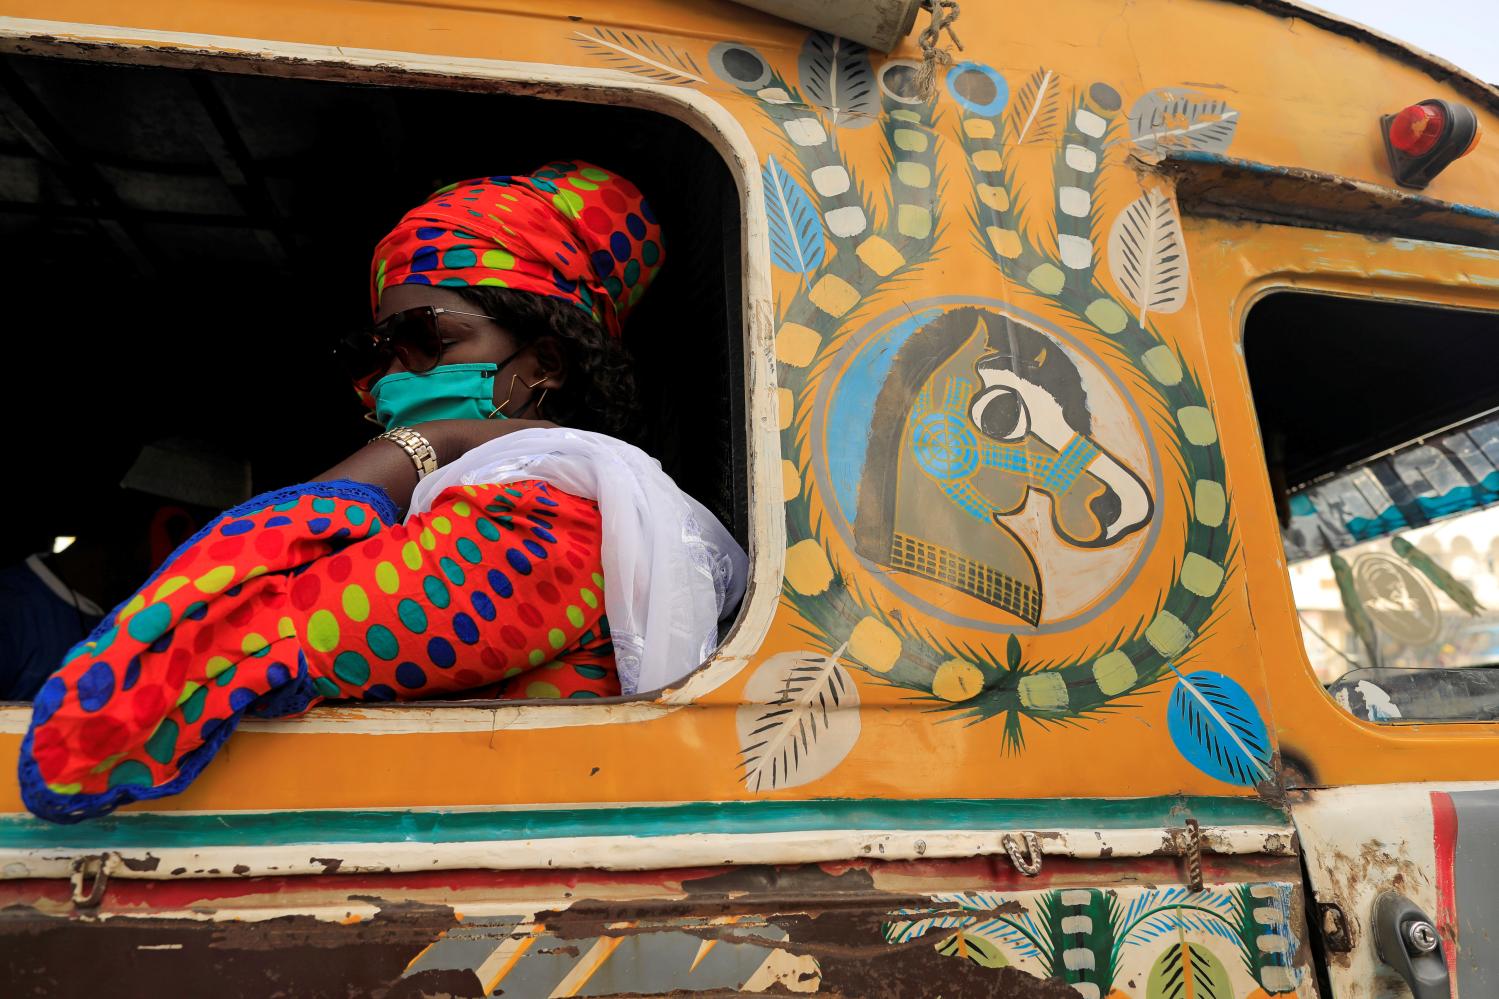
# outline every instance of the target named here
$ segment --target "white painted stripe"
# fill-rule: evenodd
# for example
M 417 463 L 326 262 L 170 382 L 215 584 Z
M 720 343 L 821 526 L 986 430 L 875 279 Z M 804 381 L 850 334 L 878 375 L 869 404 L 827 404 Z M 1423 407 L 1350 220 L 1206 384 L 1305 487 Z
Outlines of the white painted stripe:
M 1278 926 L 1285 923 L 1285 915 L 1278 907 L 1269 906 L 1253 909 L 1253 920 L 1261 925 L 1272 926 Z
M 117 851 L 126 863 L 118 865 L 113 877 L 156 879 L 219 877 L 250 876 L 328 873 L 328 863 L 312 858 L 338 858 L 338 873 L 374 873 L 464 869 L 513 870 L 538 869 L 646 870 L 690 866 L 820 863 L 866 858 L 902 860 L 1008 856 L 1003 840 L 1018 830 L 952 831 L 814 830 L 755 834 L 683 834 L 663 836 L 607 836 L 438 843 L 425 842 L 315 843 L 273 846 L 134 847 Z M 1046 831 L 1038 836 L 1042 854 L 1087 859 L 1177 855 L 1180 849 L 1163 829 Z M 1203 850 L 1225 855 L 1291 855 L 1289 828 L 1268 826 L 1205 827 L 1202 831 Z M 75 859 L 100 853 L 98 845 L 85 848 L 0 849 L 0 880 L 33 877 L 67 878 Z M 1063 905 L 1086 905 L 1090 900 L 1089 891 L 1064 891 Z
M 1091 241 L 1084 237 L 1063 234 L 1058 236 L 1058 249 L 1063 264 L 1071 270 L 1082 270 L 1092 266 L 1093 250 Z
M 1098 163 L 1097 154 L 1086 147 L 1078 144 L 1068 144 L 1064 151 L 1064 159 L 1066 164 L 1073 169 L 1083 173 L 1092 173 L 1096 171 Z
M 1286 937 L 1276 934 L 1259 935 L 1255 939 L 1257 948 L 1263 953 L 1286 953 L 1289 949 L 1289 943 Z
M 1300 975 L 1296 969 L 1278 966 L 1268 966 L 1261 969 L 1261 980 L 1266 991 L 1273 994 L 1293 991 L 1299 985 Z
M 1090 950 L 1078 948 L 1063 951 L 1063 959 L 1065 967 L 1069 970 L 1075 971 L 1095 969 L 1096 961 L 1094 953 Z
M 1078 933 L 1082 934 L 1091 933 L 1093 928 L 1093 922 L 1090 916 L 1071 916 L 1062 918 L 1061 925 L 1062 933 Z
M 836 237 L 848 237 L 860 234 L 867 228 L 867 219 L 862 208 L 858 206 L 846 206 L 829 211 L 824 215 L 824 219 L 831 233 Z
M 1068 906 L 1080 906 L 1089 904 L 1092 898 L 1091 892 L 1084 890 L 1066 890 L 1061 893 L 1060 899 L 1062 904 Z
M 1100 137 L 1106 132 L 1107 124 L 1105 119 L 1084 108 L 1078 108 L 1074 119 L 1077 129 L 1084 134 L 1094 138 Z
M 845 167 L 838 165 L 828 165 L 813 170 L 809 175 L 814 188 L 821 196 L 828 197 L 835 196 L 843 193 L 850 188 L 850 177 Z
M 1091 196 L 1089 192 L 1081 188 L 1070 186 L 1063 186 L 1058 189 L 1058 209 L 1067 215 L 1078 218 L 1087 217 L 1091 209 Z
M 789 120 L 782 125 L 786 133 L 793 143 L 804 147 L 817 145 L 827 141 L 827 135 L 822 125 L 818 119 L 810 117 Z

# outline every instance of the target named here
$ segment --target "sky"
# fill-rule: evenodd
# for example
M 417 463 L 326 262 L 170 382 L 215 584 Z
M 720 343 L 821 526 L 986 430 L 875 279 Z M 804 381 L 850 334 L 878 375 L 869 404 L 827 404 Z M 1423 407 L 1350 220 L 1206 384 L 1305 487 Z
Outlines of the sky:
M 1455 64 L 1489 83 L 1499 84 L 1499 0 L 1305 0 L 1308 4 L 1360 23 L 1404 41 Z

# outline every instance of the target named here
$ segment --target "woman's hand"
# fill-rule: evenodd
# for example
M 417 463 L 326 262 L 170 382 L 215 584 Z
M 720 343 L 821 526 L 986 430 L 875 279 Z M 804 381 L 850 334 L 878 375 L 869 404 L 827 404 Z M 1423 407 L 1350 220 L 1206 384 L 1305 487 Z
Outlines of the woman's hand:
M 376 438 L 349 457 L 316 477 L 313 481 L 344 479 L 371 484 L 382 488 L 401 511 L 408 509 L 418 478 L 415 465 L 402 447 L 394 442 Z M 504 435 L 526 429 L 556 427 L 555 423 L 542 420 L 511 419 L 503 420 L 460 419 L 428 421 L 412 428 L 429 440 L 435 449 L 439 466 L 446 465 L 474 448 Z

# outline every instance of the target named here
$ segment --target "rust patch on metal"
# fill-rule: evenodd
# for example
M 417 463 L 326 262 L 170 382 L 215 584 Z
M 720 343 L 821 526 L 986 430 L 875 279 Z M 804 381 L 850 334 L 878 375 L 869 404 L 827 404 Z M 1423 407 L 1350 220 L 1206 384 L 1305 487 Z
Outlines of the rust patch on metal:
M 130 857 L 121 855 L 120 859 L 123 866 L 132 871 L 139 872 L 153 872 L 157 870 L 160 864 L 160 858 L 148 853 L 145 857 Z
M 673 928 L 726 942 L 757 945 L 815 959 L 820 975 L 818 994 L 863 999 L 884 996 L 921 999 L 958 995 L 982 995 L 1011 999 L 1076 999 L 1077 993 L 1059 979 L 1042 980 L 1016 968 L 988 968 L 939 954 L 934 943 L 941 930 L 898 944 L 886 943 L 882 928 L 896 910 L 914 910 L 923 916 L 955 911 L 920 894 L 882 891 L 875 888 L 870 870 L 850 866 L 835 872 L 816 865 L 791 868 L 745 867 L 683 882 L 686 902 L 651 900 L 625 905 L 579 900 L 566 909 L 537 914 L 551 935 L 565 940 L 659 932 L 663 920 L 679 920 Z M 970 913 L 1020 913 L 1023 905 L 1013 900 Z M 734 924 L 707 925 L 707 917 L 735 914 L 754 918 Z M 764 931 L 770 926 L 786 934 L 788 940 Z
M 0 949 L 0 981 L 7 982 L 7 995 L 101 995 L 155 997 L 179 993 L 188 977 L 212 969 L 214 995 L 220 999 L 272 996 L 359 995 L 379 998 L 442 994 L 424 977 L 400 981 L 404 968 L 425 946 L 458 923 L 451 907 L 367 898 L 380 909 L 375 916 L 352 925 L 325 922 L 310 916 L 290 916 L 255 922 L 189 923 L 180 920 L 145 918 L 95 920 L 25 917 L 11 909 L 2 916 L 7 941 Z M 453 995 L 483 995 L 482 989 L 460 991 L 458 977 L 443 973 L 443 990 Z

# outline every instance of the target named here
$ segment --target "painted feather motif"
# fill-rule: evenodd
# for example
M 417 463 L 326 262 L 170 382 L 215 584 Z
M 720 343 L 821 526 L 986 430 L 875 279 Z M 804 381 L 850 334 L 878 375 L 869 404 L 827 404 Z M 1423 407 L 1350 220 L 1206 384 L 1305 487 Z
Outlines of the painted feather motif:
M 768 157 L 761 176 L 764 183 L 772 262 L 783 270 L 801 274 L 809 273 L 822 263 L 825 253 L 825 234 L 822 221 L 805 189 L 785 171 L 773 155 Z
M 1150 91 L 1135 102 L 1128 116 L 1130 142 L 1149 152 L 1165 153 L 1187 151 L 1221 153 L 1231 145 L 1238 123 L 1238 112 L 1223 101 L 1190 91 L 1167 89 Z
M 1350 564 L 1335 551 L 1330 551 L 1329 562 L 1335 578 L 1346 618 L 1366 650 L 1368 665 L 1377 667 L 1379 663 L 1377 638 L 1372 620 L 1367 613 L 1357 592 Z
M 645 35 L 596 27 L 592 34 L 577 31 L 572 34 L 579 45 L 604 61 L 624 71 L 659 82 L 678 85 L 700 84 L 705 82 L 701 70 L 688 52 L 666 46 Z
M 1062 120 L 1061 91 L 1058 76 L 1052 71 L 1040 67 L 1018 91 L 1007 112 L 1006 128 L 1015 146 L 1027 141 L 1043 141 L 1054 137 Z
M 1469 614 L 1476 617 L 1486 609 L 1476 598 L 1470 588 L 1454 577 L 1425 553 L 1398 535 L 1391 538 L 1391 545 L 1396 554 L 1419 572 Z
M 828 111 L 835 127 L 859 128 L 872 123 L 879 113 L 879 96 L 868 51 L 865 46 L 834 35 L 814 31 L 807 37 L 798 59 L 799 87 L 809 102 Z
M 1174 313 L 1185 305 L 1188 287 L 1188 269 L 1180 220 L 1170 199 L 1158 192 L 1150 191 L 1126 207 L 1114 222 L 1108 242 L 1108 263 L 1116 284 L 1135 309 L 1142 327 L 1149 313 Z
M 839 660 L 843 648 L 831 655 L 809 652 L 791 652 L 774 655 L 758 668 L 744 689 L 745 703 L 735 712 L 744 782 L 749 790 L 757 791 L 799 786 L 826 775 L 845 758 L 857 740 L 861 729 L 858 690 Z
M 1170 698 L 1167 711 L 1168 731 L 1177 749 L 1192 765 L 1218 780 L 1242 786 L 1250 786 L 1271 778 L 1272 746 L 1267 727 L 1253 700 L 1238 682 L 1220 672 L 1202 671 L 1184 675 L 1171 666 L 1180 679 Z

